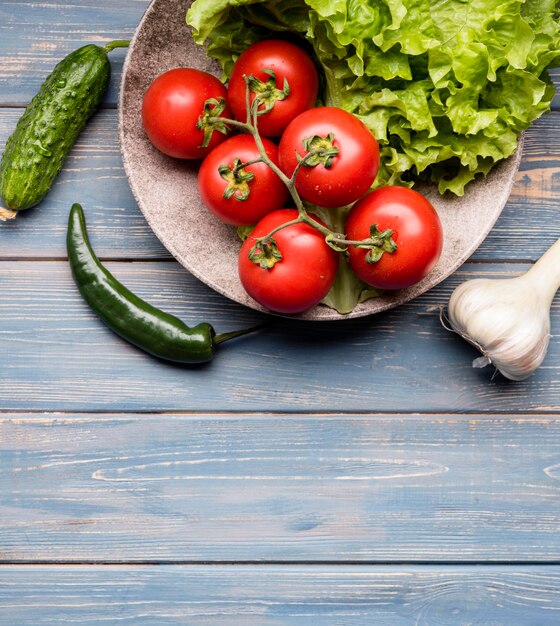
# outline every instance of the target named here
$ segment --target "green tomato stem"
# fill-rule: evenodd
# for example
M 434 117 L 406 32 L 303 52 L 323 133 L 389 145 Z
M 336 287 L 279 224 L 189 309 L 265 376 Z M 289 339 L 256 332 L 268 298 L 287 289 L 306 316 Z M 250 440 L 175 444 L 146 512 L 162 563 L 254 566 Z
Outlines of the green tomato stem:
M 279 226 L 263 237 L 257 238 L 257 242 L 265 245 L 272 241 L 275 234 L 284 228 L 300 223 L 304 223 L 314 228 L 324 235 L 329 245 L 341 252 L 345 252 L 348 246 L 353 245 L 368 248 L 378 247 L 379 243 L 371 238 L 359 241 L 347 240 L 343 233 L 333 231 L 309 215 L 296 188 L 295 181 L 300 169 L 308 165 L 309 161 L 315 157 L 324 153 L 324 148 L 319 148 L 309 151 L 305 156 L 301 158 L 294 170 L 291 177 L 287 176 L 268 156 L 258 129 L 258 122 L 260 99 L 258 93 L 251 104 L 250 97 L 250 90 L 248 81 L 246 78 L 246 98 L 247 118 L 246 122 L 221 117 L 217 118 L 223 123 L 233 126 L 253 136 L 259 152 L 260 158 L 238 165 L 237 169 L 259 162 L 265 163 L 282 181 L 288 189 L 298 212 L 298 217 Z M 210 123 L 213 118 L 209 118 Z
M 255 240 L 259 242 L 265 243 L 272 239 L 273 235 L 285 228 L 294 225 L 304 222 L 304 219 L 301 215 L 296 218 L 280 225 L 275 228 L 266 235 Z
M 233 170 L 234 174 L 235 173 L 242 169 L 251 165 L 264 162 L 262 156 L 259 156 L 259 158 L 256 158 L 246 162 L 240 162 Z
M 251 125 L 243 122 L 239 122 L 238 120 L 228 118 L 220 116 L 221 117 L 210 117 L 208 122 L 218 121 L 218 120 L 223 122 L 227 125 L 230 125 L 240 129 L 241 130 L 251 133 Z

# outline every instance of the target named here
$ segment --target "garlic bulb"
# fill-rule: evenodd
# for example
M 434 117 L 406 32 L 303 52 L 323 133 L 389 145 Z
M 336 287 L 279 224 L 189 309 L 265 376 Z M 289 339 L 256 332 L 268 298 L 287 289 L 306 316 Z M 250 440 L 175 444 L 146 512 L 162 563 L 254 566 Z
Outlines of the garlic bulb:
M 473 367 L 483 367 L 491 363 L 507 378 L 517 381 L 524 380 L 537 369 L 545 358 L 550 338 L 550 308 L 555 294 L 560 286 L 560 239 L 524 275 L 509 279 L 476 279 L 465 282 L 454 290 L 449 301 L 448 310 L 449 321 L 453 329 L 482 352 L 483 356 L 473 362 Z

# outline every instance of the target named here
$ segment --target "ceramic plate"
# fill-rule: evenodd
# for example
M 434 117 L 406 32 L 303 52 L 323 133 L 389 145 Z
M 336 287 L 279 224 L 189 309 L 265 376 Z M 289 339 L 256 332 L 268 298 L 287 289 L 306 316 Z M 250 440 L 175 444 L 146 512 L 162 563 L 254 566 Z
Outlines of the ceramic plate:
M 162 72 L 180 66 L 193 67 L 220 75 L 218 64 L 207 58 L 204 50 L 193 42 L 190 30 L 184 19 L 190 2 L 183 0 L 155 0 L 147 10 L 134 36 L 125 65 L 121 88 L 119 118 L 121 151 L 130 185 L 141 210 L 153 230 L 163 244 L 192 274 L 224 296 L 256 310 L 265 310 L 245 293 L 237 274 L 237 260 L 240 242 L 233 228 L 223 224 L 203 206 L 197 191 L 197 164 L 173 159 L 162 154 L 153 147 L 144 134 L 141 121 L 141 106 L 143 95 L 154 78 Z M 321 304 L 298 316 L 305 319 L 330 320 L 365 316 L 382 311 L 408 301 L 438 284 L 458 268 L 478 247 L 492 228 L 507 201 L 520 160 L 521 145 L 516 154 L 495 168 L 488 177 L 472 183 L 463 198 L 443 198 L 432 188 L 422 188 L 435 206 L 443 223 L 445 242 L 441 258 L 437 266 L 425 280 L 408 289 L 395 292 L 368 301 L 356 307 L 350 314 L 344 316 Z

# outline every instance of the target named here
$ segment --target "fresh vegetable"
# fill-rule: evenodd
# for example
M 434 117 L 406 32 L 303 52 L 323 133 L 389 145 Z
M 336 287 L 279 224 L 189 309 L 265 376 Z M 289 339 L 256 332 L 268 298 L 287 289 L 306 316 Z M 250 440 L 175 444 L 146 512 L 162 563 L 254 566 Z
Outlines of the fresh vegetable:
M 316 235 L 323 237 L 323 243 L 336 252 L 346 253 L 349 243 L 344 236 L 344 210 L 321 209 L 320 207 L 306 207 L 296 189 L 295 180 L 297 173 L 309 160 L 328 156 L 332 149 L 327 146 L 317 146 L 315 150 L 301 158 L 291 177 L 287 176 L 270 157 L 266 151 L 264 141 L 258 130 L 258 110 L 260 95 L 257 95 L 251 104 L 247 96 L 248 109 L 246 122 L 226 119 L 226 123 L 243 131 L 252 137 L 258 149 L 262 162 L 268 166 L 286 186 L 297 209 L 288 213 L 289 221 L 276 224 L 271 230 L 260 235 L 251 234 L 252 245 L 248 253 L 248 260 L 266 270 L 270 270 L 277 264 L 284 264 L 284 269 L 275 275 L 281 274 L 288 269 L 275 238 L 276 233 L 293 226 L 306 226 L 317 231 Z M 341 257 L 339 261 L 339 268 L 331 289 L 322 301 L 342 313 L 349 313 L 356 304 L 379 293 L 370 288 L 352 273 L 345 259 Z M 307 264 L 313 261 L 315 239 L 306 239 L 313 244 L 308 251 Z M 368 241 L 361 242 L 365 249 L 376 246 L 376 242 Z M 271 300 L 273 310 L 284 311 L 276 301 Z M 326 211 L 328 215 L 323 215 L 324 222 L 318 214 Z M 266 300 L 261 300 L 257 294 L 255 298 L 265 305 Z M 267 280 L 274 286 L 274 281 L 263 277 L 262 281 Z M 239 267 L 247 261 L 240 258 Z M 301 306 L 305 306 L 314 301 L 310 299 Z M 240 235 L 247 235 L 247 226 Z M 251 270 L 245 269 L 246 274 L 250 275 Z
M 380 296 L 383 292 L 364 283 L 350 268 L 348 261 L 348 255 L 347 251 L 339 254 L 339 267 L 335 281 L 326 297 L 322 300 L 322 304 L 334 309 L 342 315 L 350 313 L 357 305 L 370 299 Z M 345 220 L 348 210 L 342 210 L 322 209 L 318 207 L 311 207 L 312 215 L 323 220 L 334 233 L 345 233 Z
M 192 364 L 210 361 L 214 355 L 216 346 L 230 339 L 257 330 L 254 328 L 217 335 L 209 323 L 201 323 L 191 329 L 177 318 L 150 305 L 124 287 L 101 263 L 96 256 L 89 242 L 82 207 L 78 204 L 74 204 L 70 212 L 67 237 L 67 247 L 69 262 L 77 287 L 88 304 L 115 333 L 145 351 L 159 358 L 179 363 Z
M 437 2 L 426 0 L 336 0 L 195 0 L 186 15 L 198 44 L 206 43 L 209 54 L 220 61 L 228 77 L 236 59 L 253 41 L 280 34 L 297 34 L 312 47 L 326 83 L 322 98 L 326 105 L 340 107 L 361 117 L 381 144 L 381 168 L 375 184 L 410 184 L 419 178 L 434 181 L 440 190 L 462 195 L 466 184 L 477 176 L 487 174 L 495 163 L 513 154 L 519 133 L 549 108 L 555 90 L 544 70 L 560 61 L 560 13 L 556 0 L 449 0 Z
M 481 351 L 482 356 L 473 362 L 473 367 L 484 367 L 492 363 L 507 379 L 518 381 L 526 379 L 540 366 L 546 355 L 550 338 L 550 310 L 554 297 L 560 286 L 560 239 L 525 273 L 512 279 L 476 279 L 465 282 L 454 290 L 449 301 L 448 316 L 452 329 Z
M 249 78 L 250 101 L 253 101 L 256 95 L 260 96 L 258 125 L 260 134 L 265 137 L 279 137 L 291 120 L 304 111 L 315 105 L 317 99 L 319 84 L 318 71 L 310 57 L 298 46 L 287 41 L 274 39 L 257 42 L 244 51 L 235 63 L 228 84 L 228 100 L 235 118 L 241 121 L 246 121 L 247 112 L 246 101 L 246 83 L 244 79 Z
M 213 130 L 217 124 L 243 132 L 214 147 L 201 165 L 198 178 L 200 195 L 209 209 L 226 223 L 239 226 L 238 233 L 244 240 L 237 265 L 241 282 L 250 296 L 272 311 L 288 314 L 300 313 L 322 301 L 342 312 L 349 312 L 354 305 L 378 294 L 351 271 L 345 257 L 353 246 L 378 261 L 380 246 L 388 255 L 396 252 L 397 247 L 388 234 L 373 230 L 371 222 L 364 237 L 349 240 L 344 231 L 344 218 L 349 205 L 369 189 L 375 177 L 379 163 L 378 144 L 368 128 L 353 115 L 334 107 L 320 107 L 306 110 L 291 121 L 282 136 L 279 152 L 273 143 L 261 136 L 259 125 L 263 102 L 272 112 L 284 99 L 270 101 L 267 90 L 257 91 L 251 99 L 253 77 L 245 75 L 245 121 L 222 116 L 226 99 L 220 99 L 224 106 L 216 111 L 211 107 L 218 101 L 212 97 L 199 104 L 205 112 L 198 125 Z M 279 209 L 291 197 L 296 209 Z M 333 207 L 324 222 L 319 215 L 326 207 Z M 267 76 L 275 75 L 273 69 L 264 67 Z M 414 197 L 422 198 L 417 192 L 409 192 Z M 305 205 L 302 198 L 315 205 Z M 254 230 L 248 227 L 258 221 Z
M 283 209 L 269 214 L 262 219 L 243 243 L 239 257 L 239 275 L 242 283 L 248 294 L 263 306 L 273 311 L 285 314 L 297 314 L 316 305 L 327 295 L 335 279 L 338 265 L 338 254 L 326 244 L 324 236 L 309 224 L 299 223 L 283 227 L 274 235 L 274 239 L 262 247 L 255 247 L 256 240 L 267 235 L 276 228 L 298 218 L 298 211 L 293 209 Z
M 317 107 L 304 112 L 291 122 L 282 136 L 279 146 L 280 167 L 286 175 L 291 177 L 298 167 L 295 183 L 297 191 L 304 200 L 323 207 L 336 208 L 350 204 L 363 195 L 373 185 L 379 166 L 379 151 L 376 139 L 365 125 L 359 119 L 340 108 L 332 107 Z M 306 160 L 303 166 L 298 168 L 303 158 L 307 156 L 311 157 Z
M 350 245 L 348 249 L 350 267 L 360 279 L 366 283 L 379 289 L 400 289 L 409 287 L 423 279 L 435 266 L 441 254 L 443 243 L 443 232 L 441 223 L 437 213 L 429 201 L 415 190 L 403 187 L 387 186 L 373 191 L 354 204 L 348 215 L 346 222 L 346 237 L 350 240 L 363 240 L 370 237 L 372 241 L 377 240 L 377 246 L 366 249 L 358 245 Z
M 219 117 L 232 117 L 227 102 L 227 91 L 223 84 L 211 74 L 193 68 L 175 68 L 160 75 L 152 82 L 143 99 L 142 108 L 142 118 L 145 131 L 153 145 L 168 156 L 185 159 L 202 159 L 215 147 L 225 139 L 229 129 Z M 210 122 L 210 116 L 214 121 Z
M 89 44 L 71 53 L 56 65 L 26 109 L 6 145 L 0 166 L 0 193 L 7 209 L 0 209 L 0 219 L 9 219 L 15 217 L 18 211 L 28 209 L 38 204 L 48 192 L 79 134 L 101 102 L 109 82 L 111 68 L 107 53 L 117 47 L 126 47 L 129 42 L 118 40 L 101 47 Z
M 198 181 L 200 196 L 209 210 L 226 223 L 239 226 L 256 224 L 266 213 L 283 208 L 289 197 L 289 192 L 286 186 L 267 164 L 261 161 L 260 153 L 253 136 L 243 133 L 227 139 L 211 152 L 204 160 L 199 170 Z M 274 163 L 278 164 L 278 147 L 269 140 L 263 139 L 263 146 L 268 156 Z

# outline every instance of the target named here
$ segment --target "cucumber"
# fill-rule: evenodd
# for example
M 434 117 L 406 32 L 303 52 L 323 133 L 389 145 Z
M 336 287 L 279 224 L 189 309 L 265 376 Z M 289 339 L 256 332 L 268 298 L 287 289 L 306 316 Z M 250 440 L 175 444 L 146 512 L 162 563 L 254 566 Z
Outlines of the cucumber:
M 107 53 L 114 48 L 128 46 L 127 41 L 114 41 L 102 47 L 91 44 L 79 48 L 59 62 L 28 106 L 7 142 L 0 166 L 0 192 L 6 208 L 0 208 L 0 219 L 14 218 L 17 212 L 36 206 L 48 192 L 81 131 L 102 100 L 109 82 L 111 69 Z

